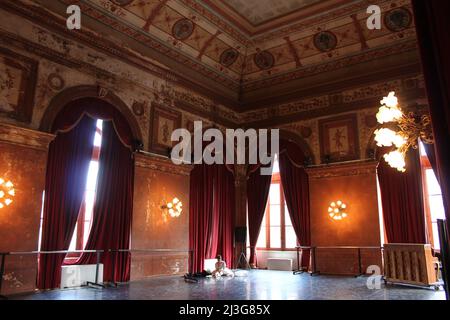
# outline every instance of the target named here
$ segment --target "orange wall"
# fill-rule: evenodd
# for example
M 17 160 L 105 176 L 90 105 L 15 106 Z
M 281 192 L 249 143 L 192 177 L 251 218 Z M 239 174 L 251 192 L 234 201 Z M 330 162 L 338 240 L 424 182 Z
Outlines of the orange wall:
M 0 210 L 0 252 L 34 251 L 38 249 L 38 242 L 42 194 L 45 184 L 45 176 L 48 144 L 54 136 L 34 131 L 0 124 L 0 177 L 11 180 L 15 186 L 16 195 L 12 204 Z M 37 269 L 37 255 L 15 255 L 6 257 L 6 266 L 2 290 L 1 294 L 10 294 L 31 291 L 35 289 Z
M 345 246 L 381 246 L 380 237 L 380 226 L 377 196 L 376 173 L 376 163 L 357 163 L 349 165 L 339 165 L 308 169 L 310 184 L 311 226 L 312 246 L 320 247 Z M 358 260 L 357 249 L 332 249 L 318 248 L 316 252 L 316 267 L 321 273 L 340 274 L 351 274 L 358 273 Z M 341 221 L 336 221 L 330 218 L 327 211 L 330 202 L 341 200 L 348 205 L 348 217 Z M 374 264 L 381 266 L 381 255 L 379 250 L 364 249 L 361 251 L 363 270 L 366 270 L 367 266 Z
M 176 166 L 172 164 L 170 160 L 161 159 L 142 155 L 136 155 L 133 223 L 132 230 L 132 249 L 173 249 L 187 251 L 189 246 L 189 179 L 190 167 Z M 170 274 L 181 274 L 187 272 L 188 252 L 157 253 L 153 252 L 132 252 L 132 263 L 131 278 L 135 280 L 155 275 Z M 181 216 L 177 218 L 173 218 L 163 213 L 161 206 L 170 201 L 176 196 L 183 202 L 183 210 Z

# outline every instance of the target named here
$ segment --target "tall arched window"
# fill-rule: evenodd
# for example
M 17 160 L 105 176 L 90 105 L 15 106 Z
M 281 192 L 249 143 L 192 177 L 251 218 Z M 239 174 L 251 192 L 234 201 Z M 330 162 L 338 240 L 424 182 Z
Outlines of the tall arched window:
M 96 131 L 94 139 L 91 143 L 93 144 L 93 152 L 89 167 L 87 174 L 87 181 L 83 201 L 73 235 L 69 249 L 70 251 L 83 250 L 87 243 L 92 225 L 93 211 L 96 193 L 99 168 L 100 150 L 101 151 L 103 120 L 98 119 L 97 122 Z M 82 255 L 78 253 L 69 253 L 66 257 L 65 261 L 68 262 L 75 261 Z
M 260 233 L 258 238 L 257 247 L 258 249 L 279 250 L 294 250 L 297 245 L 297 237 L 294 230 L 286 203 L 280 173 L 277 156 L 276 155 L 274 164 L 270 189 Z

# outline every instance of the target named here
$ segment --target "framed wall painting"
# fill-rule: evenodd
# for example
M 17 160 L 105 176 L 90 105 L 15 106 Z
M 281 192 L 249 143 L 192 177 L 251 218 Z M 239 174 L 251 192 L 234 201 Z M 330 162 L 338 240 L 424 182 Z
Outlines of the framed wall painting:
M 355 113 L 348 115 L 325 119 L 319 121 L 320 144 L 321 158 L 321 162 L 324 163 L 339 162 L 355 160 L 359 159 L 359 141 L 357 123 L 357 117 Z
M 158 104 L 152 104 L 151 120 L 150 133 L 149 135 L 150 139 L 150 151 L 159 154 L 166 156 L 169 156 L 171 148 L 176 144 L 171 141 L 171 136 L 172 132 L 176 129 L 181 128 L 181 113 Z
M 38 63 L 34 60 L 11 51 L 8 49 L 0 47 L 0 116 L 5 116 L 20 121 L 29 123 L 32 117 L 37 78 Z

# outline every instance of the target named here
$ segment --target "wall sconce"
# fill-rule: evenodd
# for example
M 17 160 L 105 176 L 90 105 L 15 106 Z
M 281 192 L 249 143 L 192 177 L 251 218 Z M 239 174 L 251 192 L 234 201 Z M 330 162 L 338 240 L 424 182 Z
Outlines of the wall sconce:
M 328 209 L 329 216 L 333 219 L 338 221 L 342 220 L 348 216 L 347 212 L 346 214 L 347 205 L 340 200 L 339 201 L 333 202 L 331 203 L 329 208 Z
M 6 206 L 9 206 L 13 201 L 12 199 L 15 195 L 15 191 L 13 183 L 11 181 L 7 181 L 7 182 L 2 178 L 0 178 L 0 209 L 2 209 Z
M 173 200 L 165 205 L 161 206 L 161 208 L 163 211 L 168 213 L 171 217 L 175 218 L 180 216 L 182 211 L 182 203 L 179 199 L 175 197 Z

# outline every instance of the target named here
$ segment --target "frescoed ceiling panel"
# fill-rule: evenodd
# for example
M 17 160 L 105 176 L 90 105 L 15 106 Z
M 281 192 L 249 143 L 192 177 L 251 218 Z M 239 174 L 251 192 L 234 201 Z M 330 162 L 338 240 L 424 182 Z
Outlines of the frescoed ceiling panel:
M 228 0 L 222 2 L 225 4 L 253 25 L 258 25 L 268 21 L 276 19 L 280 17 L 321 1 L 322 0 Z
M 209 79 L 238 94 L 255 92 L 274 85 L 280 85 L 308 77 L 369 61 L 373 57 L 381 57 L 383 51 L 385 56 L 416 50 L 416 40 L 410 0 L 374 0 L 369 4 L 379 4 L 383 13 L 383 26 L 381 30 L 369 30 L 366 26 L 368 1 L 362 0 L 172 0 L 56 0 L 63 5 L 78 3 L 84 14 L 126 36 L 164 54 L 171 59 L 192 69 L 207 83 Z M 44 6 L 45 0 L 32 0 Z M 236 102 L 245 105 L 245 100 Z

